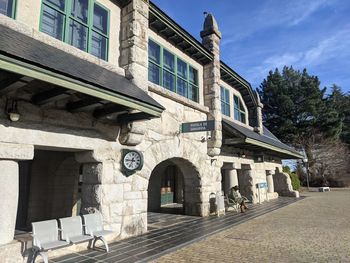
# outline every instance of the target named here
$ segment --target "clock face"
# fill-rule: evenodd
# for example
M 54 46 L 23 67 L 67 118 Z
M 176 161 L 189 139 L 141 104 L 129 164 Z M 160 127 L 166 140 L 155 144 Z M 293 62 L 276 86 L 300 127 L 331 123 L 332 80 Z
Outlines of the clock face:
M 131 171 L 133 171 L 139 169 L 142 164 L 142 157 L 140 153 L 135 151 L 132 151 L 128 152 L 124 155 L 123 164 L 125 168 Z

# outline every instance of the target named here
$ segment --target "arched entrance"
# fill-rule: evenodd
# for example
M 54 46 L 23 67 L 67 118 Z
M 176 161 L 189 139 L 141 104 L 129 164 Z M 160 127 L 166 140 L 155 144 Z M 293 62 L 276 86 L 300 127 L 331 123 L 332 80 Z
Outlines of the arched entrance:
M 148 212 L 157 212 L 172 213 L 192 215 L 200 215 L 199 207 L 201 202 L 200 195 L 200 183 L 199 174 L 195 167 L 187 160 L 180 158 L 172 158 L 159 163 L 153 170 L 149 179 L 148 192 Z

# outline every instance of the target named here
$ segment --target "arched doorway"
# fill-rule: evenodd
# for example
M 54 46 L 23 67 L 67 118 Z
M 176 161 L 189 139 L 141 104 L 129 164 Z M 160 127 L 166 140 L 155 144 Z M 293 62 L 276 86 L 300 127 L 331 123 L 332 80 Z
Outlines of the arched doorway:
M 159 212 L 193 215 L 200 215 L 200 186 L 199 173 L 189 161 L 181 158 L 173 158 L 164 161 L 157 165 L 153 170 L 150 177 L 148 188 L 148 212 Z

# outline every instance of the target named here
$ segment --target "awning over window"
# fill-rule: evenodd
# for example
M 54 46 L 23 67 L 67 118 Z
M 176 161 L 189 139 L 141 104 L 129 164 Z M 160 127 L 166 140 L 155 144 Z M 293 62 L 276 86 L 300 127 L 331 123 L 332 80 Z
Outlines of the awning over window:
M 263 134 L 256 132 L 236 123 L 226 120 L 222 121 L 224 133 L 226 134 L 224 141 L 224 145 L 229 145 L 237 148 L 246 149 L 253 151 L 262 151 L 267 153 L 276 155 L 284 159 L 300 159 L 304 157 L 301 154 L 292 148 L 283 143 L 279 140 L 269 131 L 264 126 Z
M 116 104 L 120 107 L 114 108 L 124 112 L 119 120 L 130 121 L 135 120 L 148 119 L 160 116 L 164 108 L 144 91 L 124 77 L 93 63 L 86 61 L 64 51 L 51 46 L 4 26 L 0 24 L 0 77 L 3 84 L 0 89 L 4 89 L 15 81 L 22 81 L 27 80 L 27 84 L 33 80 L 48 83 L 51 89 L 45 90 L 33 95 L 33 102 L 39 104 L 66 95 L 71 95 L 74 93 L 80 93 L 85 95 L 84 100 L 67 103 L 68 110 L 94 104 L 99 106 L 99 112 L 101 115 L 101 107 L 108 104 L 108 111 L 112 111 L 110 104 Z M 136 113 L 130 113 L 130 110 L 136 110 Z

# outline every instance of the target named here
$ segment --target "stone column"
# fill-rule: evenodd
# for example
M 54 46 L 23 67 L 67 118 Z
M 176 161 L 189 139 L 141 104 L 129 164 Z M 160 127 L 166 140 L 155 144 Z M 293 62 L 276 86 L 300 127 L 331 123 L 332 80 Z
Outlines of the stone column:
M 121 47 L 120 66 L 124 68 L 126 77 L 141 89 L 147 92 L 148 88 L 148 24 L 149 4 L 147 0 L 131 0 L 129 4 L 122 8 L 121 15 Z M 119 140 L 121 144 L 133 146 L 142 142 L 146 129 L 146 121 L 139 121 L 137 122 L 130 122 L 122 125 Z
M 261 103 L 259 94 L 256 92 L 257 101 L 256 116 L 256 127 L 255 127 L 260 134 L 264 133 L 263 132 L 262 115 L 263 104 Z
M 19 177 L 18 164 L 16 161 L 0 160 L 0 167 L 1 171 L 0 178 L 0 237 L 0 245 L 8 243 L 13 240 L 15 227 L 19 192 L 18 191 Z
M 0 212 L 0 245 L 8 243 L 12 241 L 14 236 L 19 192 L 19 175 L 18 160 L 29 160 L 33 159 L 34 153 L 34 147 L 31 145 L 23 145 L 8 143 L 0 143 Z
M 212 61 L 208 64 L 204 66 L 204 74 L 203 78 L 204 88 L 204 104 L 209 107 L 208 120 L 215 120 L 215 129 L 212 133 L 211 139 L 207 143 L 208 150 L 208 155 L 212 156 L 216 156 L 220 154 L 222 142 L 222 117 L 221 113 L 220 90 L 220 44 L 221 34 L 218 28 L 217 22 L 212 14 L 208 14 L 205 19 L 203 30 L 200 34 L 202 38 L 202 43 L 206 48 L 212 52 L 214 56 Z
M 273 193 L 274 191 L 274 185 L 273 176 L 274 170 L 270 170 L 266 171 L 266 177 L 268 188 L 268 193 Z
M 236 169 L 226 169 L 225 172 L 225 194 L 229 194 L 231 188 L 238 184 L 238 180 L 237 171 Z

